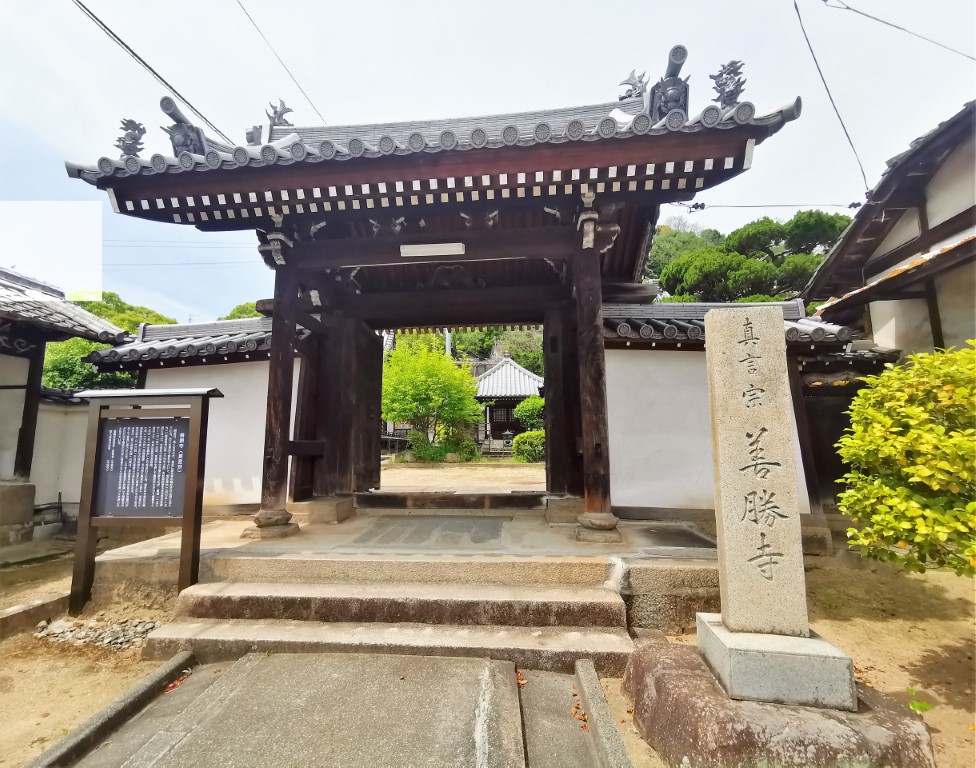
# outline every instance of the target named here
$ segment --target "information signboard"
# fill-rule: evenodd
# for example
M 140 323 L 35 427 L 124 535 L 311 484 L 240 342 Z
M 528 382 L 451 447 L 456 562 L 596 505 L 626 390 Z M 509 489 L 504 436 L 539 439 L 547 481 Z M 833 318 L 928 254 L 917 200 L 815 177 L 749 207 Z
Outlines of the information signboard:
M 152 516 L 182 517 L 186 482 L 186 459 L 190 422 L 189 418 L 177 417 L 165 419 L 141 418 L 111 420 L 104 424 L 100 435 L 99 476 L 92 511 L 94 517 L 119 516 L 133 517 Z

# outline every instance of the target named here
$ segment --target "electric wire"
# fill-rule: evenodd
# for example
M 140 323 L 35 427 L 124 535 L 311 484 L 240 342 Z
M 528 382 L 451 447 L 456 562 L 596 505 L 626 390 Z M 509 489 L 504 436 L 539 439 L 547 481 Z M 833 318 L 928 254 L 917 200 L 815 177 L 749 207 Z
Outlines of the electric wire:
M 875 21 L 903 32 L 956 54 L 962 56 L 971 60 L 976 61 L 976 57 L 959 50 L 940 42 L 893 23 L 854 8 L 839 0 L 834 0 L 838 5 L 830 5 L 828 0 L 823 0 L 824 5 L 828 8 L 849 11 Z
M 116 43 L 159 82 L 162 86 L 179 99 L 213 131 L 217 134 L 229 145 L 234 143 L 208 119 L 186 98 L 114 32 L 80 0 L 71 0 L 84 13 L 111 39 Z
M 802 33 L 828 97 L 857 162 L 863 181 L 865 192 L 870 190 L 864 168 L 855 146 L 828 85 L 808 35 L 800 11 L 797 0 L 794 0 L 793 4 L 800 26 Z
M 240 0 L 237 0 L 237 3 L 278 61 L 315 112 L 324 125 L 326 123 L 325 119 L 300 84 L 297 79 L 282 59 L 258 25 Z

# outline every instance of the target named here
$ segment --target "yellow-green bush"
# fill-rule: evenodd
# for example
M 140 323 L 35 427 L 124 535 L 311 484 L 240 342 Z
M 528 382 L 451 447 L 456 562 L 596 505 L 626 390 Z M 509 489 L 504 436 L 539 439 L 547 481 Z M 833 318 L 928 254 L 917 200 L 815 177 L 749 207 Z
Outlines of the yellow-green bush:
M 967 349 L 912 355 L 904 366 L 889 365 L 882 374 L 865 378 L 867 385 L 852 399 L 850 428 L 837 444 L 841 457 L 849 465 L 838 507 L 861 527 L 848 529 L 848 541 L 866 557 L 900 564 L 908 571 L 924 572 L 928 568 L 948 568 L 960 575 L 976 574 L 976 407 L 976 349 L 972 340 Z

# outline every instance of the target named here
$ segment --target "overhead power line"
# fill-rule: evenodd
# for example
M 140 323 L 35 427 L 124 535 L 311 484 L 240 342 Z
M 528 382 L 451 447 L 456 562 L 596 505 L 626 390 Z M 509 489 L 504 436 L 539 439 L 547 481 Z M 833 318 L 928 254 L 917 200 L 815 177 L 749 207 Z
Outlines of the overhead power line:
M 297 87 L 324 125 L 327 122 L 300 84 L 296 78 L 277 52 L 263 32 L 240 0 L 237 0 L 237 3 L 268 47 Z
M 954 48 L 945 44 L 893 23 L 859 10 L 848 5 L 840 0 L 834 0 L 838 5 L 831 5 L 829 0 L 822 0 L 826 7 L 834 9 L 846 10 L 893 28 L 966 58 L 976 61 L 976 57 Z
M 184 96 L 177 90 L 113 31 L 80 0 L 73 0 L 74 4 L 87 16 L 111 39 L 117 44 L 147 71 L 174 96 L 178 98 L 214 132 L 220 136 L 227 144 L 234 143 L 208 119 Z
M 808 35 L 796 0 L 794 0 L 793 5 L 806 43 L 830 102 L 858 164 L 863 181 L 865 192 L 870 190 L 865 171 L 862 163 L 847 127 L 840 113 L 826 80 Z
M 674 202 L 668 204 L 683 207 L 693 211 L 715 208 L 833 208 L 856 209 L 861 207 L 861 202 L 853 202 L 845 204 L 837 203 L 810 203 L 794 204 L 790 203 L 754 204 L 711 204 L 698 202 L 694 203 Z

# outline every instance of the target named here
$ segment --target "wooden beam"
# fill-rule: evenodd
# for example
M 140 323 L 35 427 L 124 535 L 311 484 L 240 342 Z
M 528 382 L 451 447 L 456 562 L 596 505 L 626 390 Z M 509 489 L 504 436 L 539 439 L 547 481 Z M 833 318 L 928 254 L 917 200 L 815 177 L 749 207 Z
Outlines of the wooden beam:
M 315 411 L 318 405 L 318 376 L 321 342 L 320 338 L 313 336 L 304 340 L 306 349 L 300 362 L 299 377 L 293 430 L 294 442 L 304 442 L 314 440 L 316 433 Z M 289 486 L 289 497 L 291 501 L 301 501 L 310 498 L 313 493 L 313 474 L 314 456 L 298 455 L 292 453 Z
M 437 263 L 456 263 L 534 258 L 571 258 L 576 244 L 576 234 L 572 228 L 551 226 L 519 230 L 461 231 L 449 235 L 417 233 L 396 237 L 329 239 L 296 243 L 289 255 L 289 263 L 302 270 L 320 270 L 347 267 L 401 266 Z M 464 254 L 405 257 L 401 255 L 400 246 L 425 244 L 440 245 L 459 242 L 464 245 Z
M 876 275 L 894 266 L 903 260 L 926 250 L 956 233 L 961 233 L 966 229 L 976 225 L 976 205 L 965 210 L 934 226 L 929 227 L 920 233 L 918 237 L 896 248 L 866 265 L 872 270 L 871 275 Z M 928 221 L 926 217 L 926 226 Z
M 270 355 L 262 481 L 261 508 L 255 517 L 257 527 L 278 526 L 288 524 L 292 516 L 286 510 L 288 492 L 288 444 L 290 437 L 292 392 L 294 361 L 293 343 L 296 323 L 294 305 L 298 292 L 297 275 L 294 270 L 283 268 L 276 271 L 275 288 L 275 312 L 273 317 Z
M 298 440 L 289 441 L 288 446 L 288 454 L 295 457 L 322 456 L 326 449 L 326 441 L 318 440 L 302 439 Z
M 454 325 L 496 322 L 503 323 L 541 323 L 546 307 L 563 304 L 569 297 L 568 286 L 549 285 L 449 290 L 434 289 L 405 292 L 368 293 L 342 297 L 341 310 L 350 317 L 366 321 L 373 328 L 419 325 Z
M 21 421 L 14 461 L 14 478 L 26 481 L 30 479 L 36 432 L 45 349 L 45 343 L 41 342 L 29 352 L 29 365 L 24 398 Z

